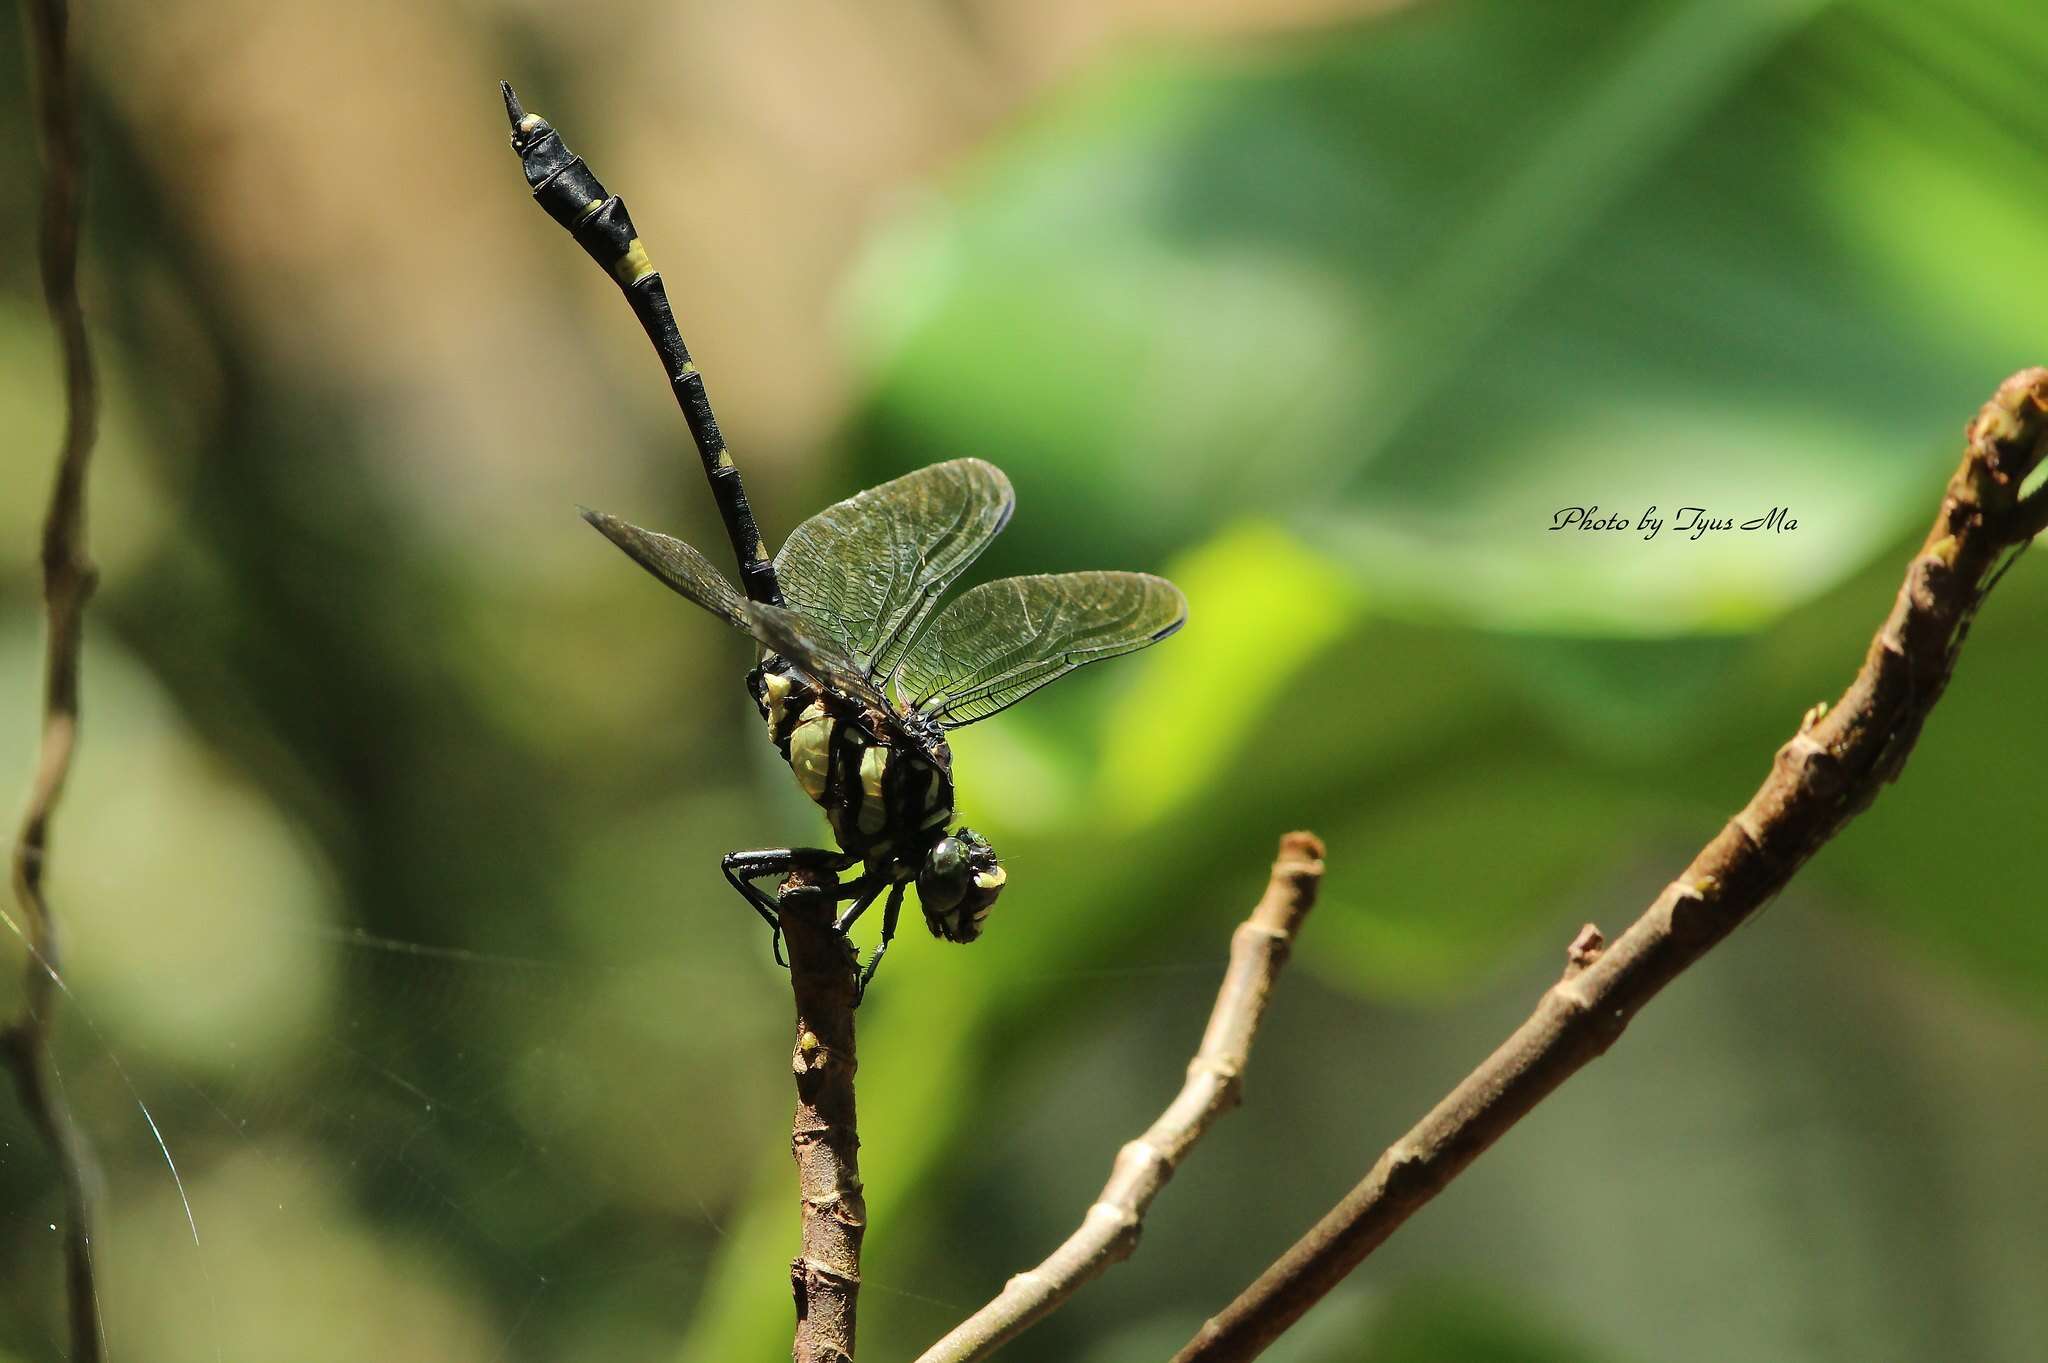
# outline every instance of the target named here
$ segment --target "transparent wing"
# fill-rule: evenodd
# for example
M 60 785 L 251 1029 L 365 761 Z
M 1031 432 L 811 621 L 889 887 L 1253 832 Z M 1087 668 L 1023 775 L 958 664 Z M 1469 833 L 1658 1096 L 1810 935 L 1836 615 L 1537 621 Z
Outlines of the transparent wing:
M 1173 633 L 1186 621 L 1186 599 L 1170 581 L 1147 574 L 1124 572 L 1085 572 L 1008 578 L 977 586 L 947 606 L 903 657 L 896 689 L 906 708 L 920 711 L 947 728 L 957 728 L 991 716 L 1042 686 L 1083 665 L 1141 649 Z
M 960 459 L 933 465 L 868 490 L 819 512 L 794 531 L 776 557 L 775 565 L 785 601 L 817 629 L 829 633 L 860 665 L 867 676 L 879 681 L 894 668 L 943 591 L 982 551 L 1007 522 L 1015 501 L 1010 483 L 1000 470 L 978 459 Z
M 872 684 L 860 664 L 837 643 L 811 627 L 809 622 L 795 612 L 766 603 L 746 603 L 743 608 L 744 626 L 762 644 L 827 687 L 864 700 L 888 716 L 894 709 Z
M 742 631 L 752 631 L 744 611 L 745 601 L 735 586 L 699 552 L 676 538 L 636 527 L 607 514 L 585 508 L 582 516 L 654 577 L 678 593 Z

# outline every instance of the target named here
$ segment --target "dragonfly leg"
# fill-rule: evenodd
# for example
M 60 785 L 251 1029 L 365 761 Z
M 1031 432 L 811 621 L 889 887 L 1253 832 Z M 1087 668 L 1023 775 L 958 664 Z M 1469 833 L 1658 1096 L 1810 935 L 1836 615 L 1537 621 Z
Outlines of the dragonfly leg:
M 819 848 L 784 848 L 730 852 L 721 859 L 721 869 L 730 883 L 771 928 L 773 953 L 777 964 L 787 966 L 781 947 L 781 929 L 776 900 L 752 882 L 770 876 L 785 876 L 798 869 L 828 871 L 835 875 L 859 859 L 847 854 Z
M 880 876 L 863 876 L 850 883 L 843 892 L 843 896 L 856 901 L 835 921 L 835 930 L 845 935 L 857 919 L 864 913 L 888 882 Z
M 877 948 L 862 973 L 856 999 L 856 1006 L 864 996 L 868 985 L 878 970 L 879 964 L 896 930 L 907 885 L 899 882 L 891 886 L 885 909 L 881 937 Z

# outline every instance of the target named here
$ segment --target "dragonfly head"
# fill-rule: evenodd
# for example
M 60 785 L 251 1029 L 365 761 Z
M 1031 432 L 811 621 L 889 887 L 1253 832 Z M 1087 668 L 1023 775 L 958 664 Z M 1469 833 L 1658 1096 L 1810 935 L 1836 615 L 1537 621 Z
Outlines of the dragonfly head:
M 1006 875 L 988 841 L 965 826 L 936 842 L 917 878 L 919 898 L 932 935 L 956 942 L 971 942 L 980 935 L 984 919 L 1004 886 Z

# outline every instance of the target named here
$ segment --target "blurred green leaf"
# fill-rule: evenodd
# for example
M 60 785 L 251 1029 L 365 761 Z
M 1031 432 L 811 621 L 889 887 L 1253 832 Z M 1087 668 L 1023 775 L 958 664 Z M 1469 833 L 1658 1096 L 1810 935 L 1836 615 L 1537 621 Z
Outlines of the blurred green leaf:
M 1165 819 L 1218 781 L 1233 783 L 1227 765 L 1253 731 L 1277 712 L 1291 724 L 1319 725 L 1342 698 L 1326 678 L 1313 677 L 1292 685 L 1308 661 L 1328 647 L 1356 619 L 1360 595 L 1349 581 L 1286 534 L 1266 524 L 1244 524 L 1175 562 L 1173 576 L 1193 603 L 1189 625 L 1162 649 L 1110 713 L 1095 804 L 1136 825 Z
M 67 991 L 101 1046 L 116 1040 L 132 1054 L 182 1066 L 190 1075 L 256 1074 L 297 1064 L 328 1021 L 338 991 L 334 958 L 324 945 L 336 913 L 334 876 L 297 829 L 240 774 L 201 747 L 148 669 L 89 623 L 81 670 L 90 707 L 89 742 L 80 742 L 66 793 L 61 848 L 48 867 L 50 900 L 61 907 Z M 42 681 L 40 632 L 29 618 L 0 611 L 0 774 L 32 770 Z M 0 931 L 0 1014 L 16 1004 L 22 948 L 12 931 Z M 0 900 L 0 917 L 12 927 L 16 905 Z M 221 969 L 224 954 L 237 962 L 235 970 Z
M 2048 209 L 2035 194 L 2048 120 L 2030 85 L 1982 54 L 2039 48 L 2023 9 L 1969 4 L 1972 37 L 1894 0 L 1517 4 L 1464 0 L 1345 34 L 1247 49 L 1164 52 L 1105 69 L 1074 88 L 877 243 L 852 304 L 877 383 L 870 444 L 898 461 L 964 448 L 1056 473 L 1057 514 L 1021 517 L 1012 535 L 1137 546 L 1141 556 L 1203 536 L 1221 507 L 1261 509 L 1311 529 L 1370 586 L 1381 609 L 1451 614 L 1482 624 L 1644 635 L 1751 628 L 1840 580 L 1897 531 L 1988 382 L 2026 359 L 2048 289 L 2035 263 L 2048 239 Z M 1630 532 L 1549 531 L 1554 511 L 1580 505 L 1634 517 L 1653 504 L 1668 527 L 1649 545 Z M 1669 527 L 1685 505 L 1741 522 L 1787 506 L 1799 529 L 1684 537 Z
M 1506 752 L 1485 767 L 1461 766 L 1403 788 L 1398 797 L 1376 804 L 1358 825 L 1329 829 L 1334 844 L 1370 862 L 1370 873 L 1334 876 L 1317 913 L 1316 946 L 1305 964 L 1334 983 L 1386 999 L 1423 1002 L 1469 986 L 1474 978 L 1494 968 L 1537 927 L 1554 927 L 1558 905 L 1587 883 L 1587 874 L 1655 828 L 1657 805 L 1618 785 L 1589 780 L 1543 760 L 1519 761 Z
M 1302 1363 L 1318 1358 L 1334 1363 L 1432 1363 L 1452 1358 L 1461 1363 L 1593 1363 L 1584 1341 L 1570 1339 L 1531 1320 L 1528 1312 L 1475 1285 L 1450 1283 L 1412 1284 L 1379 1307 L 1367 1332 L 1364 1351 L 1332 1345 L 1317 1353 L 1302 1352 Z

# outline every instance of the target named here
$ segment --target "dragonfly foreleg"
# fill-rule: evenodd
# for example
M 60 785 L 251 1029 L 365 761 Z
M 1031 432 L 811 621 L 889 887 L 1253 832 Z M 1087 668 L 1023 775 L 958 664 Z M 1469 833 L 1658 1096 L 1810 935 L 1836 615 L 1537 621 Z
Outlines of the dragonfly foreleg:
M 905 883 L 897 883 L 891 886 L 885 909 L 880 941 L 873 955 L 862 973 L 856 998 L 856 1006 L 864 996 L 868 985 L 878 969 L 880 961 L 896 931 L 906 888 Z
M 826 871 L 835 876 L 858 860 L 856 856 L 826 849 L 812 848 L 783 848 L 730 852 L 721 859 L 721 868 L 728 881 L 771 928 L 773 954 L 777 964 L 787 966 L 781 947 L 781 927 L 776 900 L 752 882 L 770 876 L 785 876 L 797 870 Z M 846 898 L 846 887 L 837 887 L 834 898 Z
M 835 923 L 835 929 L 844 935 L 873 902 L 888 882 L 884 877 L 877 875 L 865 875 L 850 883 L 842 892 L 843 896 L 854 900 L 853 905 L 840 915 Z

